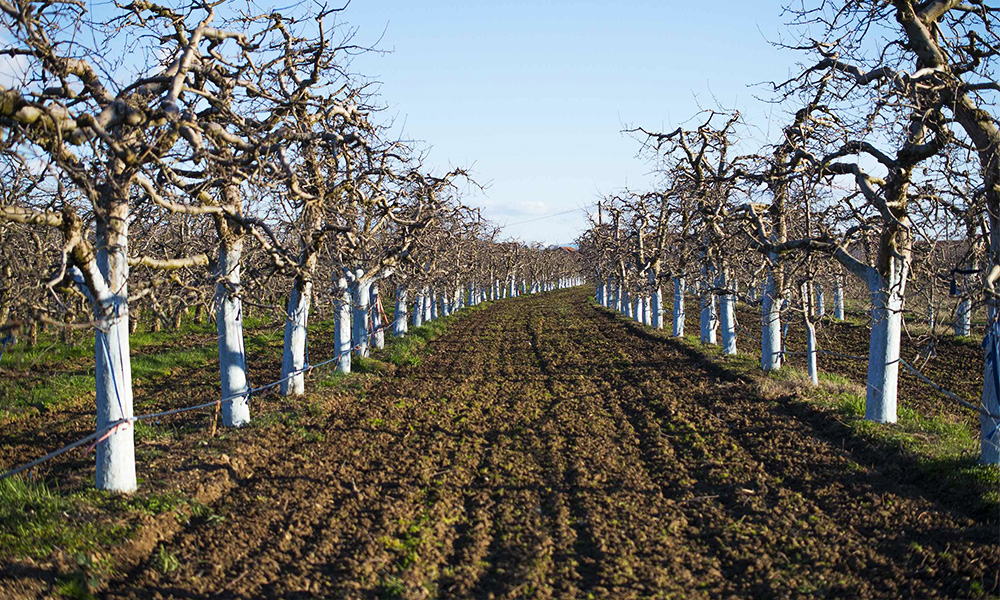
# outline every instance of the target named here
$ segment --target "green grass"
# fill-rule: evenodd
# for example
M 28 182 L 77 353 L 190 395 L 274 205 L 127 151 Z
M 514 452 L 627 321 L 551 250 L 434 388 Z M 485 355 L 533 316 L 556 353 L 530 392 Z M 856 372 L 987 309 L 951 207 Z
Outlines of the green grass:
M 800 369 L 785 366 L 766 376 L 752 368 L 739 368 L 741 372 L 787 384 L 799 401 L 813 403 L 835 412 L 854 435 L 866 440 L 871 444 L 902 455 L 912 460 L 918 472 L 914 474 L 936 482 L 944 488 L 955 490 L 964 490 L 977 497 L 979 505 L 971 508 L 986 513 L 1000 511 L 1000 467 L 979 464 L 980 441 L 966 423 L 953 421 L 941 416 L 922 414 L 909 407 L 900 406 L 898 410 L 898 422 L 892 426 L 864 420 L 865 400 L 861 386 L 840 375 L 820 372 L 820 385 L 815 388 L 808 384 L 808 376 Z
M 46 409 L 72 400 L 81 396 L 94 389 L 94 376 L 92 368 L 89 372 L 73 374 L 66 373 L 53 375 L 47 378 L 45 382 L 26 390 L 18 380 L 0 380 L 0 417 L 27 412 L 33 414 Z
M 167 574 L 176 570 L 180 567 L 180 563 L 176 555 L 166 549 L 165 545 L 160 545 L 158 549 L 154 554 L 152 559 L 152 563 L 162 574 Z
M 44 483 L 16 476 L 0 481 L 0 558 L 45 557 L 58 548 L 70 554 L 85 553 L 100 545 L 111 544 L 125 539 L 129 533 L 126 526 L 99 527 L 82 514 L 86 503 L 78 499 L 59 495 L 50 491 Z
M 421 356 L 424 352 L 428 343 L 444 334 L 454 320 L 474 311 L 485 309 L 490 303 L 486 302 L 476 306 L 464 308 L 447 317 L 440 317 L 419 327 L 411 326 L 404 337 L 386 336 L 385 348 L 377 353 L 377 357 L 397 366 L 417 366 L 421 364 Z
M 177 370 L 191 369 L 202 367 L 208 362 L 218 358 L 218 347 L 213 345 L 184 350 L 172 350 L 151 354 L 146 354 L 132 357 L 131 364 L 133 383 L 137 385 L 144 379 L 167 377 L 174 375 Z
M 175 431 L 172 427 L 151 423 L 145 420 L 133 422 L 134 434 L 136 441 L 156 441 L 171 438 L 175 435 Z
M 94 391 L 94 337 L 89 333 L 78 343 L 66 344 L 54 333 L 39 333 L 39 342 L 33 346 L 20 339 L 15 346 L 9 346 L 3 358 L 3 367 L 24 371 L 41 368 L 65 371 L 46 376 L 44 381 L 28 389 L 20 380 L 0 380 L 0 418 L 35 415 L 83 397 Z M 214 342 L 215 325 L 209 322 L 198 324 L 188 320 L 177 330 L 155 332 L 141 331 L 130 335 L 130 346 L 133 352 L 131 364 L 134 385 L 141 385 L 144 381 L 174 376 L 181 371 L 199 368 L 218 359 L 218 349 Z M 281 342 L 283 334 L 279 326 L 261 330 L 266 325 L 261 318 L 245 319 L 244 325 L 248 330 L 246 345 L 247 351 L 258 351 Z M 192 335 L 207 335 L 213 338 L 203 345 L 184 349 L 165 349 L 170 345 Z M 332 320 L 309 325 L 312 333 L 321 333 L 333 328 Z M 136 353 L 137 350 L 153 348 L 163 345 L 164 351 Z M 252 334 L 248 333 L 251 328 L 258 330 Z

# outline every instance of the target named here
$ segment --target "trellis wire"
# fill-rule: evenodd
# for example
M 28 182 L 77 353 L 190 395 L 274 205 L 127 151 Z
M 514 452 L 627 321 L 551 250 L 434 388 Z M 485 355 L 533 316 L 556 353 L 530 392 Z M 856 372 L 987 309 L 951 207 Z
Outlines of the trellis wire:
M 930 379 L 911 364 L 900 358 L 899 362 L 919 380 L 928 385 L 946 397 L 958 403 L 963 406 L 995 420 L 1000 420 L 1000 415 L 992 413 L 982 407 L 969 402 L 958 395 Z M 817 348 L 814 352 L 850 360 L 869 361 L 868 357 L 855 355 L 844 354 L 819 348 Z M 786 336 L 783 336 L 783 349 L 780 353 L 784 356 L 808 356 L 809 352 L 805 351 L 789 351 L 784 349 L 784 340 Z M 754 335 L 737 321 L 736 328 L 758 343 L 762 340 Z
M 34 460 L 10 470 L 0 475 L 0 481 L 39 465 L 94 440 L 98 440 L 112 431 L 126 423 L 130 424 L 139 421 L 165 417 L 217 406 L 223 403 L 230 403 L 242 398 L 249 398 L 254 395 L 275 387 L 290 379 L 339 360 L 345 353 L 336 353 L 335 357 L 315 365 L 307 365 L 303 368 L 290 373 L 278 380 L 256 388 L 251 388 L 246 392 L 192 406 L 185 407 L 141 415 L 136 415 L 115 421 L 102 430 L 98 431 Z M 365 338 L 370 339 L 377 331 L 386 329 L 384 325 L 377 330 L 371 331 Z M 352 352 L 361 346 L 357 344 L 347 352 Z

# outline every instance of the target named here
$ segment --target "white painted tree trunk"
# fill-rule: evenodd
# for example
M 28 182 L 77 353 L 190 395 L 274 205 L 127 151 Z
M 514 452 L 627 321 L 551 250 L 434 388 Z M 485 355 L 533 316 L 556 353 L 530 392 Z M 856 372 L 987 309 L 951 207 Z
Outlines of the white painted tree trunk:
M 337 370 L 342 373 L 351 373 L 352 330 L 351 305 L 351 292 L 346 278 L 340 277 L 337 281 L 337 296 L 335 304 L 336 315 L 335 319 L 335 339 L 337 358 Z
M 393 333 L 395 337 L 403 337 L 407 332 L 407 318 L 408 314 L 407 299 L 407 290 L 402 287 L 398 287 L 396 292 Z
M 737 343 L 735 305 L 735 297 L 729 293 L 723 293 L 720 297 L 720 315 L 723 353 L 726 355 L 737 355 Z M 725 269 L 722 269 L 717 279 L 717 287 L 728 291 L 729 283 L 728 276 Z
M 807 339 L 808 375 L 813 386 L 818 386 L 818 374 L 817 357 L 818 351 L 816 337 L 815 327 L 811 321 L 806 323 Z
M 762 370 L 766 372 L 780 369 L 782 362 L 782 352 L 781 305 L 780 292 L 777 288 L 777 283 L 770 271 L 766 281 L 761 303 L 762 325 L 761 348 L 762 353 L 761 362 Z
M 110 292 L 110 297 L 100 304 L 96 316 L 100 325 L 95 334 L 95 372 L 97 419 L 97 431 L 103 432 L 115 423 L 133 416 L 133 400 L 130 357 L 128 299 L 127 281 L 129 272 L 126 258 L 127 226 L 124 221 L 120 226 L 124 229 L 116 240 L 98 239 L 97 267 Z M 96 488 L 119 493 L 131 493 L 137 489 L 134 447 L 134 427 L 127 425 L 121 427 L 96 446 Z M 112 257 L 106 248 L 117 247 L 116 255 Z
M 662 301 L 662 290 L 657 286 L 656 288 L 651 296 L 652 312 L 652 326 L 657 329 L 663 329 L 664 323 Z
M 834 318 L 841 321 L 845 319 L 844 305 L 844 290 L 842 278 L 837 277 L 835 281 L 834 298 Z
M 415 299 L 412 319 L 414 328 L 422 326 L 424 319 L 424 294 L 423 290 L 419 290 L 416 295 Z
M 295 396 L 304 394 L 304 375 L 302 371 L 306 366 L 305 352 L 307 340 L 307 332 L 308 314 L 310 305 L 312 285 L 311 281 L 302 282 L 298 280 L 293 285 L 292 290 L 288 303 L 284 334 L 284 345 L 281 376 L 283 380 L 279 386 L 281 396 Z
M 1000 415 L 1000 325 L 992 317 L 983 345 L 985 351 L 984 370 L 984 382 L 982 396 L 982 407 L 988 412 L 994 415 Z M 980 415 L 981 431 L 981 463 L 989 465 L 1000 465 L 1000 419 L 996 419 L 986 415 Z
M 384 326 L 386 325 L 383 321 L 382 316 L 383 312 L 379 310 L 381 299 L 378 285 L 373 283 L 371 289 L 371 297 L 372 307 L 371 316 L 372 322 L 374 345 L 376 349 L 383 349 L 385 345 Z
M 369 347 L 370 328 L 371 290 L 372 281 L 363 279 L 363 270 L 357 269 L 355 279 L 351 284 L 352 290 L 353 314 L 352 325 L 353 323 L 352 337 L 353 349 L 356 356 L 367 358 L 370 354 Z
M 651 296 L 644 295 L 642 299 L 642 321 L 643 325 L 648 326 L 652 326 L 652 301 Z
M 218 280 L 216 292 L 216 319 L 220 365 L 221 397 L 229 400 L 223 403 L 221 409 L 223 425 L 227 427 L 240 427 L 250 422 L 250 415 L 248 399 L 249 389 L 246 367 L 243 324 L 241 301 L 238 294 L 241 281 L 240 263 L 243 245 L 242 240 L 235 240 L 229 243 L 220 243 L 219 251 Z
M 814 282 L 815 302 L 815 315 L 817 319 L 821 319 L 825 314 L 825 298 L 823 286 L 819 281 Z
M 683 337 L 686 317 L 685 306 L 686 280 L 682 277 L 673 277 L 674 287 L 673 316 L 672 330 L 673 337 Z
M 717 329 L 718 323 L 716 315 L 716 306 L 717 300 L 715 295 L 709 288 L 708 282 L 709 282 L 707 271 L 703 270 L 703 278 L 701 286 L 700 303 L 701 303 L 700 326 L 700 341 L 704 344 L 717 345 Z
M 818 386 L 817 345 L 815 331 L 815 327 L 811 317 L 813 310 L 809 305 L 811 299 L 809 286 L 809 282 L 803 282 L 801 292 L 804 303 L 803 309 L 804 324 L 806 331 L 808 375 L 813 386 Z
M 897 419 L 897 396 L 903 300 L 903 282 L 898 280 L 887 285 L 880 285 L 882 278 L 876 274 L 871 277 L 869 286 L 872 302 L 872 326 L 870 340 L 866 395 L 865 419 L 883 423 L 895 423 Z
M 956 336 L 967 336 L 971 335 L 971 321 L 972 311 L 971 302 L 968 297 L 963 297 L 960 301 L 957 308 L 954 330 Z

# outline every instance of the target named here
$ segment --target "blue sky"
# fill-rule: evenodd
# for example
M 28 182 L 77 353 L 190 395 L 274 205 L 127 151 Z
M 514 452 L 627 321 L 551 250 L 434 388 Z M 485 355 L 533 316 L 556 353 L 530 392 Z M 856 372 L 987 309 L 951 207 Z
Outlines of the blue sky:
M 412 2 L 353 0 L 341 18 L 358 31 L 355 42 L 378 45 L 391 53 L 357 57 L 353 69 L 381 82 L 381 98 L 403 136 L 429 144 L 429 164 L 436 168 L 471 167 L 477 181 L 488 186 L 484 193 L 470 191 L 465 202 L 483 207 L 484 216 L 498 223 L 511 223 L 503 233 L 529 242 L 564 243 L 572 241 L 586 225 L 583 211 L 521 224 L 516 223 L 593 204 L 600 196 L 626 185 L 640 190 L 654 185 L 649 164 L 636 157 L 638 142 L 620 133 L 624 124 L 662 130 L 677 126 L 703 107 L 737 107 L 763 130 L 757 136 L 765 138 L 769 108 L 752 98 L 767 91 L 748 84 L 784 78 L 798 57 L 767 44 L 783 30 L 779 4 L 734 1 L 703 3 L 647 2 Z

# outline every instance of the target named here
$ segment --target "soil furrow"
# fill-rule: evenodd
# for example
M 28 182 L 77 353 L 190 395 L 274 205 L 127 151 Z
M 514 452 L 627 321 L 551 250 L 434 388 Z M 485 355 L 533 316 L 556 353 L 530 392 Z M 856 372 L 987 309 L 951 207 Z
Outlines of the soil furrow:
M 388 372 L 356 398 L 342 402 L 314 432 L 320 441 L 287 443 L 270 464 L 244 479 L 215 507 L 226 523 L 193 525 L 164 546 L 181 560 L 180 568 L 164 575 L 154 559 L 110 585 L 107 597 L 209 598 L 216 594 L 241 598 L 469 598 L 986 597 L 997 592 L 997 517 L 974 518 L 942 496 L 914 485 L 888 455 L 863 448 L 843 430 L 797 404 L 763 400 L 751 385 L 667 336 L 644 330 L 590 304 L 582 288 L 504 301 L 466 315 L 429 346 L 421 364 Z

